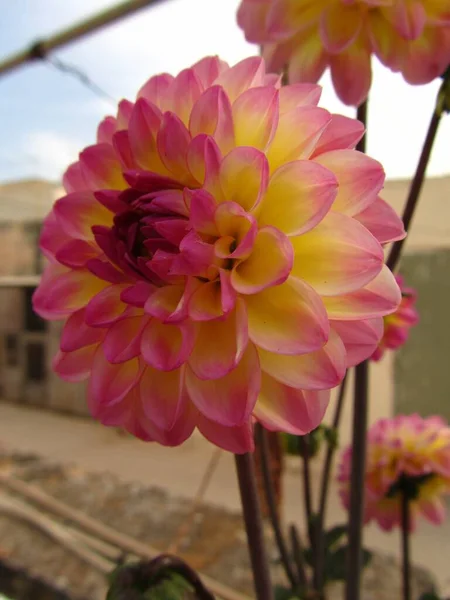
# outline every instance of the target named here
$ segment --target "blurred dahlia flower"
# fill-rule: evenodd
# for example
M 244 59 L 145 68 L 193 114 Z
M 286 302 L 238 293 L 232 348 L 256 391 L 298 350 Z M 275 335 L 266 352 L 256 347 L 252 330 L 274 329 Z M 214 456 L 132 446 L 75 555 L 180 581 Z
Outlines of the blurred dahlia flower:
M 443 497 L 450 494 L 450 429 L 442 418 L 435 416 L 423 418 L 417 414 L 407 416 L 398 416 L 391 419 L 381 419 L 368 430 L 367 458 L 365 480 L 366 491 L 365 522 L 375 520 L 382 529 L 389 531 L 394 527 L 401 525 L 401 494 L 407 493 L 410 502 L 410 531 L 414 530 L 418 516 L 422 515 L 431 522 L 437 524 L 441 523 L 445 517 L 445 508 Z M 342 454 L 338 472 L 340 495 L 344 505 L 348 510 L 352 448 L 348 447 Z
M 104 424 L 123 427 L 136 436 L 168 445 L 179 445 L 197 428 L 211 442 L 238 454 L 253 449 L 252 426 L 255 418 L 268 428 L 302 435 L 318 426 L 326 410 L 330 391 L 343 378 L 346 368 L 372 355 L 381 337 L 383 316 L 397 310 L 401 291 L 383 261 L 382 243 L 404 236 L 401 220 L 378 195 L 385 178 L 380 163 L 352 149 L 363 134 L 362 124 L 317 107 L 321 89 L 315 84 L 298 84 L 279 89 L 279 78 L 265 73 L 264 60 L 254 56 L 232 67 L 216 58 L 206 58 L 174 77 L 164 74 L 152 78 L 140 89 L 136 102 L 121 101 L 116 118 L 108 117 L 99 125 L 97 143 L 81 152 L 78 162 L 69 167 L 63 179 L 67 195 L 56 202 L 42 229 L 41 248 L 50 261 L 33 299 L 36 312 L 47 319 L 66 319 L 53 369 L 68 381 L 88 380 L 88 403 L 92 414 Z
M 342 101 L 350 105 L 359 105 L 366 99 L 371 85 L 371 54 L 375 53 L 382 63 L 395 72 L 401 72 L 406 81 L 412 84 L 423 84 L 431 81 L 442 74 L 450 63 L 450 5 L 448 0 L 242 0 L 238 13 L 238 22 L 249 42 L 260 44 L 269 69 L 278 72 L 288 66 L 289 79 L 292 83 L 318 81 L 325 69 L 329 66 L 335 90 Z
M 401 290 L 402 296 L 401 302 L 397 310 L 393 313 L 384 317 L 384 332 L 379 344 L 372 356 L 371 359 L 378 362 L 382 357 L 386 349 L 396 349 L 405 344 L 408 338 L 410 328 L 418 323 L 419 316 L 415 306 L 417 295 L 415 290 L 404 286 L 403 278 L 399 274 L 395 278 Z

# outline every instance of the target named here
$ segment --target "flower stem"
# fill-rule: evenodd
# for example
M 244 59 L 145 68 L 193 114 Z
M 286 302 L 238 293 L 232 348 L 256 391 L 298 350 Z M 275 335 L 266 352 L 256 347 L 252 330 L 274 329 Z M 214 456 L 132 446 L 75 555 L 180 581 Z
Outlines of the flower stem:
M 271 523 L 280 556 L 281 562 L 293 590 L 298 586 L 299 580 L 292 566 L 287 545 L 285 541 L 281 527 L 279 516 L 276 504 L 273 483 L 270 471 L 269 458 L 269 452 L 266 431 L 259 423 L 255 426 L 256 434 L 257 448 L 259 448 L 263 482 L 265 495 Z
M 302 589 L 306 589 L 308 585 L 308 581 L 306 571 L 304 556 L 304 550 L 301 543 L 300 537 L 296 528 L 295 525 L 291 525 L 289 529 L 292 551 L 294 559 L 296 564 L 298 575 L 299 583 Z
M 438 93 L 435 107 L 432 115 L 415 174 L 412 181 L 402 217 L 404 225 L 406 231 L 408 231 L 419 199 L 425 177 L 426 171 L 429 161 L 443 112 L 446 110 L 445 101 L 445 96 L 448 92 L 447 88 L 449 84 L 445 78 Z M 405 239 L 405 238 L 394 243 L 387 260 L 387 265 L 393 272 L 398 264 Z
M 302 475 L 303 477 L 303 483 L 304 503 L 306 523 L 311 546 L 314 554 L 314 545 L 315 537 L 312 530 L 313 513 L 312 508 L 311 480 L 310 473 L 309 437 L 309 435 L 298 437 L 303 463 Z
M 273 600 L 273 592 L 269 569 L 269 563 L 266 551 L 263 530 L 263 525 L 259 500 L 257 492 L 253 458 L 251 454 L 247 453 L 242 455 L 235 455 L 235 460 L 238 479 L 245 526 L 246 530 L 255 588 L 257 600 Z
M 357 107 L 357 119 L 363 123 L 365 127 L 367 122 L 368 102 L 367 98 L 362 104 Z M 367 135 L 367 130 L 361 140 L 357 143 L 356 150 L 366 153 Z
M 403 600 L 411 600 L 410 577 L 410 547 L 409 543 L 410 539 L 409 533 L 410 511 L 410 503 L 407 493 L 403 492 L 401 495 L 401 524 L 402 546 L 402 570 L 403 592 Z
M 368 361 L 364 361 L 355 368 L 354 400 L 352 440 L 352 457 L 350 487 L 349 523 L 348 538 L 347 573 L 346 600 L 360 600 L 360 589 L 362 565 L 362 535 L 364 511 L 364 496 L 365 488 L 364 483 L 366 456 L 366 437 L 368 414 Z
M 317 558 L 317 562 L 316 566 L 317 572 L 316 581 L 319 593 L 322 589 L 324 580 L 324 560 L 325 556 L 324 537 L 324 527 L 327 503 L 332 464 L 334 455 L 336 448 L 336 444 L 329 439 L 322 475 L 320 489 L 320 494 L 319 513 L 316 532 Z M 332 424 L 332 430 L 337 431 L 339 427 L 345 394 L 346 386 L 348 379 L 348 374 L 346 374 L 340 385 L 339 392 Z

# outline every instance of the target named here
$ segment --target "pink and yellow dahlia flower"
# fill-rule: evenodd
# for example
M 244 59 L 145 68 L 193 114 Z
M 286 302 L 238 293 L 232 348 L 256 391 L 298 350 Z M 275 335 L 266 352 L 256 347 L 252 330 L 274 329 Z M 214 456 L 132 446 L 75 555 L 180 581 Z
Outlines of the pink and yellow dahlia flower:
M 389 531 L 394 527 L 401 525 L 401 494 L 406 493 L 410 501 L 410 531 L 414 530 L 418 516 L 422 515 L 431 522 L 437 524 L 443 522 L 445 515 L 445 506 L 442 498 L 450 494 L 450 429 L 443 419 L 436 416 L 423 418 L 417 414 L 407 416 L 398 416 L 391 419 L 381 419 L 368 430 L 367 457 L 365 480 L 365 523 L 375 520 L 382 529 Z M 349 493 L 352 449 L 349 447 L 343 451 L 338 471 L 338 480 L 340 487 L 340 495 L 345 507 L 349 509 Z
M 351 105 L 359 105 L 366 99 L 371 85 L 371 54 L 375 54 L 381 62 L 395 72 L 401 72 L 406 81 L 412 84 L 423 84 L 431 81 L 442 74 L 450 63 L 450 5 L 448 0 L 242 0 L 238 13 L 238 23 L 244 31 L 248 41 L 262 45 L 268 68 L 278 72 L 287 67 L 291 83 L 318 81 L 325 69 L 329 66 L 335 90 L 342 101 Z
M 383 261 L 382 243 L 404 235 L 401 219 L 378 197 L 385 178 L 380 163 L 352 149 L 363 134 L 362 124 L 317 107 L 321 89 L 315 84 L 298 84 L 279 89 L 279 77 L 265 74 L 264 60 L 254 56 L 232 67 L 216 58 L 206 58 L 175 77 L 165 74 L 151 78 L 140 90 L 135 103 L 122 100 L 116 117 L 107 117 L 99 126 L 97 143 L 81 152 L 78 162 L 69 167 L 63 179 L 67 195 L 57 201 L 43 228 L 40 246 L 50 261 L 34 297 L 34 309 L 46 319 L 66 319 L 53 369 L 68 381 L 88 380 L 88 403 L 92 414 L 104 424 L 123 427 L 136 436 L 168 445 L 180 445 L 196 428 L 213 443 L 236 453 L 252 450 L 252 424 L 256 418 L 268 428 L 302 435 L 318 426 L 326 410 L 330 390 L 340 382 L 348 366 L 371 356 L 381 337 L 383 316 L 397 310 L 401 291 Z
M 396 280 L 401 290 L 402 296 L 401 302 L 397 310 L 393 313 L 384 317 L 384 332 L 379 344 L 372 356 L 371 359 L 378 362 L 382 357 L 386 349 L 397 349 L 407 342 L 409 334 L 410 328 L 417 324 L 419 320 L 419 316 L 415 307 L 417 295 L 415 290 L 404 286 L 403 277 L 397 274 Z

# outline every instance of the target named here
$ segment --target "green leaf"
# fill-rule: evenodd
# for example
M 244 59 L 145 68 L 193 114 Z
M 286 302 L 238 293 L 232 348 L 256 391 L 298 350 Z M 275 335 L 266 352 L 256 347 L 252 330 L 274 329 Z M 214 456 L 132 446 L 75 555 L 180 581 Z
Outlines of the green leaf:
M 426 592 L 420 596 L 419 600 L 443 600 L 438 595 L 433 592 Z
M 291 588 L 284 587 L 277 584 L 274 588 L 274 600 L 301 600 L 300 596 L 295 595 Z
M 337 544 L 336 543 L 340 541 L 342 537 L 348 533 L 348 525 L 338 525 L 324 533 L 325 537 L 325 548 L 330 549 Z
M 340 546 L 336 551 L 326 552 L 324 569 L 325 571 L 325 577 L 327 581 L 346 580 L 347 556 L 348 546 Z M 362 565 L 364 569 L 369 563 L 372 557 L 372 553 L 364 548 L 362 551 Z

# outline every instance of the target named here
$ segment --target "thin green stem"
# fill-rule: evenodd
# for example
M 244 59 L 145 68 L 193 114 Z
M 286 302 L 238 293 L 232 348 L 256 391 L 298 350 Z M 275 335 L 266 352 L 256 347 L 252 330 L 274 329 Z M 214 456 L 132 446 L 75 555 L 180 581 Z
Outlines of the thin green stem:
M 266 430 L 258 423 L 255 428 L 256 432 L 257 447 L 259 448 L 262 471 L 262 475 L 265 495 L 269 512 L 269 516 L 280 556 L 281 562 L 292 588 L 295 590 L 299 583 L 299 579 L 292 566 L 288 548 L 283 535 L 275 498 L 273 483 L 270 471 L 269 458 Z
M 427 167 L 429 162 L 441 119 L 444 111 L 448 110 L 446 106 L 449 83 L 445 78 L 438 93 L 435 108 L 432 115 L 427 133 L 415 173 L 412 181 L 402 217 L 405 229 L 408 233 L 418 202 L 425 178 Z M 401 239 L 394 243 L 391 249 L 387 262 L 387 265 L 393 272 L 399 263 L 405 239 Z
M 260 505 L 257 491 L 253 457 L 250 453 L 239 455 L 235 455 L 235 461 L 239 485 L 240 494 L 244 520 L 247 535 L 248 545 L 257 600 L 274 600 L 272 585 L 270 575 L 270 571 L 263 530 L 263 524 Z
M 324 537 L 324 529 L 329 486 L 331 474 L 331 469 L 336 448 L 336 443 L 329 439 L 321 480 L 319 510 L 316 533 L 317 557 L 317 562 L 316 566 L 317 572 L 316 581 L 319 593 L 322 590 L 324 582 L 324 560 L 325 556 Z M 346 388 L 348 377 L 348 372 L 341 383 L 332 424 L 332 430 L 337 433 L 339 426 L 343 407 Z
M 402 571 L 403 593 L 403 600 L 411 600 L 410 552 L 410 544 L 409 546 L 410 538 L 409 534 L 410 526 L 410 502 L 407 493 L 401 493 L 401 525 L 402 547 Z

